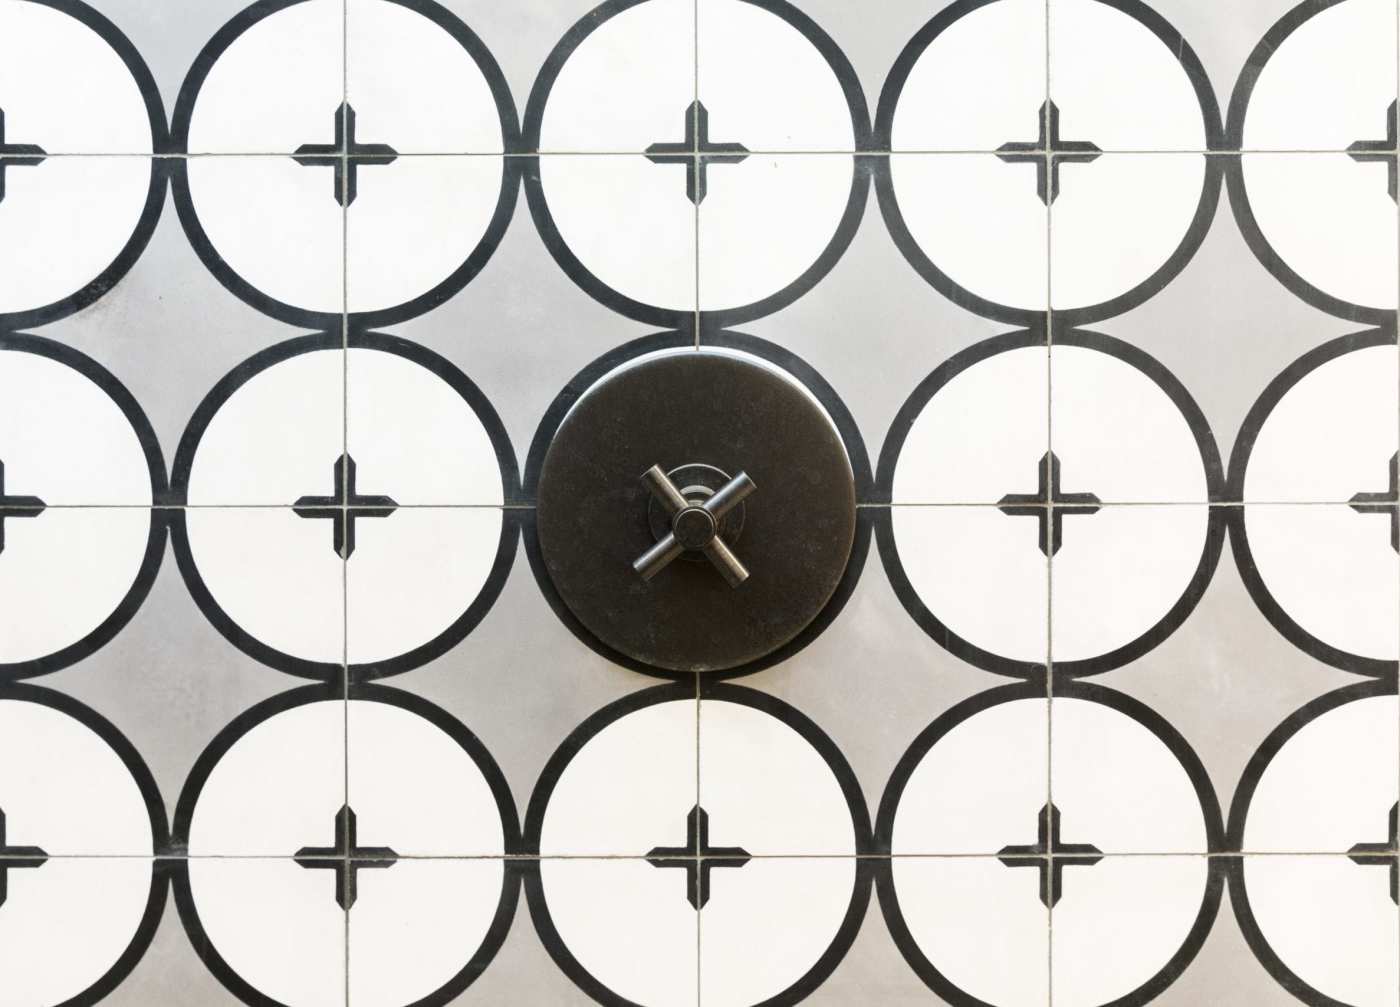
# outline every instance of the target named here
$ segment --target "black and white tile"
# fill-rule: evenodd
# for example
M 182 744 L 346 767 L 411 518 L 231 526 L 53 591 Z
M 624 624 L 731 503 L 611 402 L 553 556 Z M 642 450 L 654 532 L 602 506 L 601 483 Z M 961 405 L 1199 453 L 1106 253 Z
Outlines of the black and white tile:
M 0 1004 L 422 1005 L 563 1004 L 1326 1005 L 1400 1007 L 1400 569 L 1397 132 L 1400 12 L 1395 0 L 889 0 L 873 6 L 830 0 L 0 0 Z M 581 395 L 622 368 L 697 349 L 755 362 L 799 385 L 830 422 L 850 467 L 857 508 L 851 555 L 821 613 L 770 654 L 711 675 L 671 671 L 625 655 L 577 618 L 553 581 L 534 517 L 546 451 Z

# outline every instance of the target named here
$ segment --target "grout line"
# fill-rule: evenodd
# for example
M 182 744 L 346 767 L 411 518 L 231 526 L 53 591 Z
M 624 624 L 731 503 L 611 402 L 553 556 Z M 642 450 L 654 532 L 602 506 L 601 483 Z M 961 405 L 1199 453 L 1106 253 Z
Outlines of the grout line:
M 399 851 L 398 859 L 424 861 L 505 861 L 525 864 L 548 861 L 644 861 L 659 859 L 682 861 L 712 859 L 688 854 L 652 857 L 642 853 L 608 854 L 592 853 L 535 855 L 531 854 L 407 853 Z M 749 853 L 752 860 L 854 860 L 861 861 L 968 860 L 996 861 L 1014 859 L 1032 862 L 1049 858 L 1042 854 L 1005 854 L 989 852 L 902 853 L 898 854 L 800 853 Z M 1207 852 L 1178 850 L 1142 851 L 1104 850 L 1102 856 L 1114 859 L 1185 859 L 1236 860 L 1261 858 L 1309 858 L 1350 859 L 1351 853 L 1341 850 L 1264 850 Z M 222 860 L 288 862 L 295 859 L 292 854 L 238 853 L 179 854 L 173 853 L 50 853 L 47 859 L 84 861 L 107 860 L 128 860 L 169 862 Z M 339 855 L 323 855 L 304 858 L 330 861 L 342 859 Z M 26 858 L 13 854 L 2 854 L 0 861 Z
M 349 153 L 349 0 L 342 0 L 342 104 L 340 113 L 346 120 L 341 131 L 342 240 L 342 457 L 347 470 L 342 484 L 346 489 L 342 496 L 342 527 L 349 528 L 349 336 L 350 322 L 349 299 L 349 219 L 348 215 Z M 342 552 L 342 739 L 344 807 L 350 805 L 350 750 L 349 691 L 350 675 L 348 651 L 349 635 L 349 592 L 348 553 Z M 351 923 L 348 897 L 344 915 L 344 987 L 345 1007 L 351 1006 Z M 353 874 L 350 868 L 350 845 L 347 841 L 344 857 L 345 868 L 341 873 L 347 887 Z
M 1395 24 L 1395 80 L 1397 98 L 1400 98 L 1400 0 L 1394 6 Z M 1400 782 L 1400 688 L 1396 688 L 1395 707 L 1397 739 L 1396 750 L 1396 779 Z M 1397 288 L 1397 306 L 1400 306 L 1400 200 L 1397 200 L 1396 208 Z M 1397 923 L 1397 959 L 1396 988 L 1397 996 L 1400 997 L 1400 901 L 1396 902 Z M 1397 446 L 1400 446 L 1400 355 L 1397 355 L 1397 405 L 1396 424 Z M 1400 166 L 1400 136 L 1396 137 L 1396 148 L 1392 153 L 1396 160 L 1391 167 Z M 1400 600 L 1397 600 L 1397 652 L 1400 652 Z M 1396 863 L 1391 865 L 1392 872 L 1400 872 L 1400 850 L 1396 850 Z M 1397 556 L 1396 579 L 1400 588 L 1400 556 Z M 1392 317 L 1392 325 L 1396 325 L 1400 320 Z M 1391 796 L 1400 801 L 1400 792 Z
M 694 348 L 699 351 L 701 344 L 701 231 L 700 202 L 695 202 L 694 207 L 694 318 Z M 693 58 L 693 102 L 700 102 L 700 58 L 699 54 L 700 24 L 699 0 L 693 0 L 692 48 Z M 693 167 L 699 170 L 700 144 L 698 124 L 693 131 L 692 155 L 697 162 Z M 697 958 L 697 983 L 698 979 L 698 962 Z M 700 994 L 697 989 L 697 1003 Z
M 1342 507 L 1351 505 L 1351 500 L 1295 500 L 1266 499 L 1260 500 L 1211 501 L 1171 500 L 1147 500 L 1143 501 L 1105 500 L 1099 502 L 1099 507 L 1196 507 L 1225 508 L 1302 506 L 1307 507 Z M 999 508 L 1001 504 L 985 501 L 902 502 L 895 503 L 858 503 L 856 507 L 873 509 L 920 508 L 958 508 L 981 507 Z M 1024 505 L 1049 509 L 1050 505 L 1044 501 Z
M 701 674 L 697 672 L 694 676 L 695 690 L 696 731 L 695 788 L 695 807 L 702 807 L 701 778 L 702 718 L 701 689 Z M 703 921 L 703 908 L 697 908 L 695 915 L 696 927 L 696 997 L 697 1007 L 700 1003 L 703 995 L 702 988 Z M 704 859 L 701 853 L 701 845 L 698 840 L 694 852 L 697 874 Z
M 1351 500 L 1295 500 L 1266 499 L 1242 501 L 1175 500 L 1102 500 L 1099 507 L 1208 507 L 1212 508 L 1273 507 L 1345 507 L 1351 505 Z M 292 503 L 157 504 L 111 503 L 47 503 L 45 510 L 289 510 Z M 401 503 L 391 508 L 386 506 L 364 505 L 361 509 L 405 510 L 410 509 L 530 511 L 536 509 L 533 503 Z M 887 510 L 906 508 L 1001 508 L 995 501 L 945 501 L 857 502 L 858 509 Z M 1024 506 L 1049 507 L 1049 503 L 1037 502 Z M 1 512 L 12 508 L 0 507 Z
M 693 207 L 694 247 L 694 347 L 697 352 L 701 349 L 701 229 L 700 204 L 697 200 Z M 696 725 L 695 730 L 695 807 L 702 807 L 701 777 L 702 733 L 701 674 L 697 672 L 694 676 Z M 695 913 L 695 1005 L 699 1007 L 703 1001 L 703 906 L 697 906 Z M 700 99 L 700 0 L 692 0 L 693 102 L 698 103 Z M 699 162 L 699 132 L 698 121 L 694 129 L 692 150 L 697 163 L 692 166 L 698 171 L 702 166 Z M 697 876 L 701 876 L 702 845 L 698 840 L 694 851 Z
M 1053 197 L 1047 200 L 1045 210 L 1045 290 L 1046 436 L 1047 454 L 1054 449 L 1053 411 Z M 1046 555 L 1046 654 L 1046 755 L 1045 780 L 1046 806 L 1053 805 L 1054 707 L 1053 617 L 1054 567 L 1053 552 Z M 1046 901 L 1046 1007 L 1054 1007 L 1054 907 Z M 1045 0 L 1044 47 L 1045 109 L 1052 99 L 1051 68 L 1051 0 Z M 1054 158 L 1047 143 L 1044 168 L 1047 183 L 1054 178 Z M 1053 527 L 1054 508 L 1053 494 L 1047 491 L 1045 520 Z M 1054 877 L 1054 850 L 1051 842 L 1047 851 L 1045 876 Z
M 749 149 L 752 156 L 828 156 L 865 157 L 966 155 L 997 156 L 998 150 L 977 148 L 842 149 L 836 148 Z M 645 151 L 618 148 L 611 150 L 565 149 L 528 152 L 495 150 L 470 151 L 454 150 L 397 151 L 397 158 L 443 158 L 497 157 L 531 159 L 542 157 L 630 157 L 647 156 Z M 1239 157 L 1245 155 L 1350 155 L 1346 148 L 1246 148 L 1224 149 L 1194 148 L 1101 148 L 1102 155 L 1198 155 L 1224 157 Z M 251 150 L 243 151 L 144 152 L 140 151 L 74 151 L 45 153 L 46 158 L 129 158 L 167 160 L 210 158 L 287 158 L 295 156 L 293 151 Z M 1042 148 L 1032 148 L 1040 152 L 1049 153 Z

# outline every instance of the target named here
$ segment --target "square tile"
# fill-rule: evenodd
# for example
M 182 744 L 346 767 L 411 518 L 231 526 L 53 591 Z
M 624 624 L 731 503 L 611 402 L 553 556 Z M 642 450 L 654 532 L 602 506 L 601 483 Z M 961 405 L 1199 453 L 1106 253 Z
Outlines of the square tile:
M 1042 147 L 1052 152 L 1064 150 L 1066 158 L 1093 157 L 1099 150 L 1200 151 L 1219 148 L 1222 141 L 1222 107 L 1230 98 L 1228 87 L 1219 94 L 1205 65 L 1180 27 L 1169 21 L 1171 4 L 1132 4 L 1091 0 L 1048 0 L 1045 12 L 1048 24 L 1048 99 L 1060 115 L 1060 135 L 1052 128 L 1041 131 Z M 1209 30 L 1227 30 L 1250 19 L 1251 11 L 1232 11 L 1215 13 Z M 1143 107 L 1152 107 L 1152 115 L 1141 115 Z
M 446 8 L 433 4 L 401 4 L 362 0 L 350 0 L 344 4 L 346 57 L 345 90 L 363 138 L 345 135 L 347 154 L 370 142 L 383 145 L 363 153 L 372 158 L 431 152 L 498 154 L 516 146 L 517 108 L 502 70 L 483 38 Z M 426 94 L 452 95 L 452 102 L 422 100 Z M 487 25 L 500 24 L 500 16 L 481 18 Z
M 695 153 L 728 156 L 746 151 L 849 151 L 867 148 L 870 125 L 866 99 L 854 69 L 839 46 L 810 16 L 788 5 L 761 5 L 722 0 L 697 0 L 695 7 L 697 62 L 695 90 L 714 132 L 696 128 L 693 146 Z
M 692 1004 L 697 1000 L 699 974 L 700 916 L 686 898 L 685 871 L 658 869 L 646 860 L 627 858 L 595 859 L 549 859 L 538 860 L 538 872 L 527 876 L 526 889 L 538 936 L 560 969 L 593 999 L 620 997 L 637 1003 Z
M 262 156 L 239 155 L 172 158 L 172 192 L 188 239 L 207 268 L 229 289 L 260 312 L 301 327 L 338 331 L 345 308 L 345 205 L 349 203 L 357 172 L 345 170 L 333 154 L 300 159 L 288 155 Z
M 527 900 L 522 896 L 517 901 L 509 929 L 501 946 L 485 968 L 464 991 L 447 1002 L 457 1007 L 495 1004 L 521 996 L 532 1000 L 575 1007 L 585 1007 L 596 1002 L 559 969 L 536 930 Z
M 231 643 L 261 663 L 293 674 L 330 681 L 338 677 L 346 658 L 346 549 L 354 543 L 350 531 L 356 523 L 351 517 L 337 522 L 337 507 L 320 503 L 295 509 L 287 507 L 192 507 L 169 510 L 174 554 L 190 593 L 200 610 Z
M 1169 988 L 1182 969 L 1193 960 L 1217 920 L 1227 867 L 1222 860 L 1203 856 L 1147 857 L 1116 857 L 1109 854 L 1094 862 L 1066 860 L 1063 875 L 1063 893 L 1051 910 L 1051 946 L 1052 994 L 1056 1001 L 1074 1004 L 1106 1003 L 1125 996 L 1146 997 L 1150 1003 L 1155 994 Z
M 929 988 L 945 1001 L 956 1003 L 972 998 L 989 1003 L 1043 1004 L 1049 1001 L 1051 937 L 1051 913 L 1038 897 L 1037 872 L 1043 861 L 981 857 L 896 857 L 882 863 L 879 893 L 885 921 L 905 960 Z
M 1388 533 L 1388 505 L 1351 504 L 1249 505 L 1232 510 L 1232 542 L 1236 563 L 1259 608 L 1283 635 L 1307 653 L 1345 670 L 1384 677 L 1395 674 L 1397 626 L 1396 551 Z
M 36 496 L 27 505 L 16 502 L 0 508 L 5 564 L 0 570 L 0 600 L 9 616 L 0 661 L 5 677 L 27 677 L 60 669 L 89 658 L 121 631 L 145 601 L 164 556 L 166 534 L 163 512 L 149 508 L 50 505 Z
M 431 998 L 438 1002 L 453 1002 L 456 994 L 471 986 L 492 961 L 511 927 L 519 898 L 520 868 L 511 861 L 488 859 L 401 859 L 383 870 L 362 873 L 357 901 L 347 915 L 349 998 L 380 1003 L 414 1003 Z M 528 930 L 528 919 L 517 923 Z
M 346 209 L 346 241 L 344 252 L 348 310 L 357 329 L 381 326 L 427 312 L 451 298 L 475 278 L 495 252 L 514 212 L 529 220 L 527 208 L 517 198 L 523 159 L 483 153 L 448 156 L 426 155 L 396 157 L 391 160 L 351 159 L 347 162 L 356 179 L 357 197 Z M 449 232 L 452 240 L 441 240 Z
M 1239 227 L 1257 255 L 1292 292 L 1330 313 L 1360 321 L 1391 321 L 1396 304 L 1395 198 L 1390 196 L 1386 166 L 1352 152 L 1248 153 L 1228 160 L 1230 197 Z
M 875 119 L 874 149 L 914 151 L 925 150 L 996 151 L 1004 144 L 1023 143 L 1036 135 L 1036 115 L 1046 101 L 1046 12 L 1043 0 L 1013 0 L 992 4 L 892 4 L 889 18 L 856 18 L 849 8 L 824 0 L 811 6 L 815 17 L 824 18 L 854 58 Z M 962 98 L 969 93 L 979 94 L 978 110 Z
M 836 965 L 830 976 L 803 999 L 802 1003 L 830 1007 L 869 997 L 900 1007 L 931 1004 L 946 1007 L 950 1001 L 932 991 L 919 977 L 904 957 L 889 932 L 878 900 L 872 897 L 866 909 L 862 923 L 849 949 Z
M 7 145 L 36 148 L 33 152 L 7 156 L 0 208 L 0 225 L 9 237 L 2 261 L 4 279 L 0 281 L 0 316 L 5 318 L 7 328 L 36 325 L 73 313 L 98 299 L 130 269 L 151 236 L 164 201 L 165 168 L 161 160 L 136 156 L 46 156 L 47 147 L 27 143 L 22 118 L 10 113 Z
M 702 858 L 712 845 L 717 865 L 728 858 L 732 866 L 744 866 L 751 858 L 769 855 L 815 857 L 853 857 L 865 851 L 870 825 L 865 801 L 854 774 L 828 735 L 794 708 L 765 694 L 739 686 L 703 686 L 698 712 L 698 809 L 688 821 L 687 844 L 698 848 Z M 751 771 L 755 764 L 768 767 L 761 776 Z
M 1042 546 L 1052 525 L 1048 507 L 1032 500 L 1010 500 L 998 506 L 898 505 L 876 516 L 880 554 L 899 601 L 922 630 L 958 658 L 984 670 L 1026 678 L 1040 677 L 1049 654 L 1048 606 L 1052 584 L 1048 543 Z
M 1329 997 L 1341 1002 L 1394 1004 L 1400 996 L 1395 977 L 1397 963 L 1396 940 L 1398 920 L 1394 901 L 1388 895 L 1384 869 L 1361 868 L 1348 857 L 1316 856 L 1246 857 L 1232 863 L 1231 895 L 1238 924 L 1254 954 L 1275 977 L 1299 999 Z M 1312 911 L 1304 915 L 1293 912 L 1290 907 L 1305 898 Z
M 206 966 L 222 984 L 244 1002 L 264 997 L 285 1003 L 342 1005 L 346 999 L 347 913 L 336 896 L 334 871 L 308 870 L 290 858 L 191 858 L 178 863 L 173 882 L 175 896 L 191 944 Z
M 700 1004 L 760 1003 L 779 996 L 804 1001 L 807 994 L 818 989 L 846 953 L 864 919 L 870 893 L 871 862 L 849 858 L 796 857 L 752 858 L 738 870 L 711 870 L 709 897 L 699 913 L 699 956 Z M 726 863 L 717 859 L 712 863 L 718 868 Z
M 1050 227 L 1052 214 L 1046 158 L 1033 151 L 1008 151 L 1000 153 L 892 153 L 876 160 L 876 189 L 888 232 L 916 272 L 952 302 L 977 314 L 1023 327 L 1043 326 L 1050 290 Z
M 704 188 L 696 210 L 698 233 L 698 304 L 708 324 L 725 325 L 774 310 L 796 299 L 822 277 L 847 245 L 864 208 L 873 165 L 869 160 L 838 154 L 778 155 L 742 154 L 699 158 L 696 185 Z
M 4 915 L 0 919 L 0 935 L 6 947 L 6 995 L 33 1003 L 56 1003 L 86 998 L 95 1000 L 122 984 L 146 950 L 166 900 L 166 881 L 152 859 L 138 856 L 45 856 L 33 850 L 9 854 L 0 861 Z
M 697 209 L 688 196 L 695 160 L 654 162 L 638 154 L 546 154 L 524 165 L 524 188 L 540 234 L 566 273 L 597 299 L 623 314 L 649 323 L 676 326 L 696 310 Z
M 1159 505 L 1103 504 L 1089 502 L 1087 493 L 1081 501 L 1047 508 L 1048 534 L 1059 543 L 1050 560 L 1051 658 L 1059 677 L 1091 676 L 1124 665 L 1164 642 L 1189 616 L 1206 591 L 1221 560 L 1230 510 L 1199 504 Z
M 1206 233 L 1222 190 L 1222 177 L 1227 165 L 1225 158 L 1196 153 L 1094 153 L 1054 155 L 1049 160 L 1051 198 L 1050 207 L 1051 305 L 1061 325 L 1078 325 L 1121 313 L 1162 290 L 1188 260 Z M 1394 223 L 1393 209 L 1379 218 Z
M 545 5 L 527 16 L 513 15 L 509 20 L 512 36 L 521 24 L 520 36 L 533 52 L 529 79 L 514 76 L 517 105 L 522 111 L 521 149 L 530 152 L 642 152 L 655 145 L 694 144 L 683 138 L 696 100 L 696 0 L 664 0 L 649 4 L 613 3 L 590 9 L 591 4 L 570 2 Z M 503 51 L 519 65 L 525 48 L 517 41 L 505 45 Z M 549 25 L 548 47 L 540 48 L 537 43 Z M 491 20 L 501 25 L 501 13 L 490 14 Z
M 355 687 L 345 711 L 347 804 L 354 810 L 366 847 L 384 849 L 384 867 L 410 866 L 394 875 L 395 886 L 420 877 L 412 872 L 432 861 L 406 858 L 460 858 L 450 863 L 501 867 L 500 858 L 519 852 L 519 826 L 516 808 L 505 777 L 489 750 L 467 727 L 440 708 L 405 692 L 382 687 Z M 430 872 L 418 888 L 404 888 L 397 898 L 411 901 L 434 890 Z M 465 874 L 445 887 L 477 882 Z M 453 780 L 449 793 L 443 793 L 442 779 Z

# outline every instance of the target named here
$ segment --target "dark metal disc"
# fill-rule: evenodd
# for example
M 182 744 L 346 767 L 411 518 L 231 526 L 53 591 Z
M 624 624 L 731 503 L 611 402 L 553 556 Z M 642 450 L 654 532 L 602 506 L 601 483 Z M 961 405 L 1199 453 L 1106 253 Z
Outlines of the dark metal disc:
M 618 369 L 589 389 L 564 418 L 546 454 L 539 477 L 536 520 L 540 550 L 549 575 L 566 606 L 602 643 L 640 662 L 673 671 L 718 671 L 756 660 L 790 641 L 819 614 L 834 593 L 848 562 L 855 531 L 856 505 L 853 472 L 840 436 L 817 402 L 792 379 L 774 369 L 731 354 L 701 350 L 668 354 Z M 758 488 L 742 502 L 742 536 L 728 543 L 751 576 L 735 588 L 708 562 L 674 562 L 646 582 L 632 569 L 632 562 L 659 539 L 651 498 L 639 477 L 654 464 L 666 472 L 699 465 L 733 476 L 745 471 Z M 723 479 L 693 495 L 696 504 Z M 720 536 L 733 523 L 720 521 Z

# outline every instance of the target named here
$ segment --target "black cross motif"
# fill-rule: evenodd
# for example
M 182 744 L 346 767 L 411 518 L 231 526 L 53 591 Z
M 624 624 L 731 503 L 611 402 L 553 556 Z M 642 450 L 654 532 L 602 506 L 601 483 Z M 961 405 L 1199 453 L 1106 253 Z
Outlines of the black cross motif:
M 36 846 L 6 846 L 5 813 L 0 809 L 0 907 L 6 902 L 8 891 L 8 871 L 14 869 L 27 869 L 41 867 L 49 857 L 44 850 Z
M 329 496 L 306 495 L 296 499 L 292 510 L 302 518 L 328 519 L 333 522 L 333 550 L 347 561 L 355 549 L 355 521 L 360 518 L 383 518 L 393 513 L 398 506 L 392 498 L 384 495 L 360 495 L 356 488 L 356 465 L 352 457 L 345 453 L 334 463 L 333 494 Z
M 1387 490 L 1378 492 L 1358 492 L 1351 497 L 1349 503 L 1352 509 L 1358 513 L 1387 515 L 1390 520 L 1390 539 L 1393 549 L 1400 553 L 1400 481 L 1400 453 L 1393 455 L 1389 463 L 1389 484 Z
M 1060 811 L 1051 803 L 1047 803 L 1038 816 L 1038 842 L 1033 845 L 1007 845 L 999 851 L 998 857 L 1006 867 L 1035 867 L 1040 873 L 1040 899 L 1049 909 L 1058 902 L 1062 893 L 1062 871 L 1067 866 L 1093 866 L 1103 858 L 1102 852 L 1090 844 L 1068 844 L 1060 842 Z
M 1358 865 L 1367 866 L 1381 866 L 1389 868 L 1389 889 L 1391 900 L 1400 905 L 1400 856 L 1397 856 L 1397 842 L 1400 842 L 1400 801 L 1390 809 L 1388 823 L 1388 841 L 1376 843 L 1357 843 L 1348 851 L 1351 860 Z
M 1359 140 L 1350 144 L 1347 149 L 1350 156 L 1357 162 L 1381 162 L 1386 165 L 1388 174 L 1388 192 L 1392 199 L 1400 202 L 1397 184 L 1400 180 L 1397 176 L 1400 171 L 1400 156 L 1397 152 L 1397 101 L 1392 101 L 1387 110 L 1387 134 L 1384 139 L 1367 141 Z
M 1030 163 L 1036 166 L 1038 196 L 1048 207 L 1060 193 L 1059 170 L 1062 163 L 1088 163 L 1097 159 L 1102 152 L 1094 143 L 1086 141 L 1064 141 L 1059 136 L 1059 110 L 1052 101 L 1042 103 L 1039 115 L 1039 133 L 1036 141 L 1003 143 L 997 150 L 998 157 L 1006 163 Z
M 704 199 L 707 191 L 707 170 L 710 164 L 732 164 L 741 162 L 749 156 L 748 148 L 738 143 L 711 143 L 708 134 L 708 112 L 702 103 L 697 100 L 685 112 L 685 140 L 677 143 L 654 143 L 646 149 L 647 158 L 657 164 L 684 164 L 687 172 L 686 193 L 691 202 L 697 205 Z
M 12 518 L 35 518 L 46 509 L 45 501 L 35 496 L 5 495 L 4 464 L 0 460 L 0 552 L 3 552 L 5 544 L 5 520 Z
M 334 140 L 332 144 L 305 144 L 298 148 L 293 157 L 302 166 L 334 167 L 334 197 L 344 207 L 348 207 L 356 199 L 358 170 L 365 166 L 388 165 L 397 159 L 397 150 L 386 144 L 364 144 L 356 140 L 355 112 L 348 102 L 335 111 Z
M 6 143 L 5 138 L 4 112 L 0 108 L 0 201 L 3 201 L 5 194 L 5 173 L 7 168 L 40 165 L 47 157 L 46 151 L 37 145 Z
M 358 871 L 364 869 L 386 869 L 394 866 L 400 858 L 393 849 L 386 847 L 361 847 L 357 845 L 357 826 L 355 814 L 347 804 L 335 816 L 335 845 L 331 847 L 302 847 L 294 856 L 294 861 L 304 868 L 334 870 L 336 880 L 336 901 L 347 912 L 356 901 Z
M 648 862 L 658 868 L 683 868 L 687 874 L 687 899 L 697 911 L 709 900 L 710 871 L 715 868 L 742 868 L 751 858 L 747 851 L 738 847 L 710 847 L 709 841 L 708 815 L 700 806 L 696 805 L 688 814 L 686 846 L 680 847 L 655 847 L 647 855 Z
M 1038 487 L 1035 493 L 1006 495 L 998 502 L 998 509 L 1010 516 L 1029 516 L 1037 518 L 1039 525 L 1039 547 L 1046 556 L 1053 556 L 1062 545 L 1063 517 L 1069 515 L 1091 515 L 1099 510 L 1100 499 L 1092 493 L 1062 493 L 1060 481 L 1060 462 L 1053 452 L 1047 452 L 1038 468 Z

